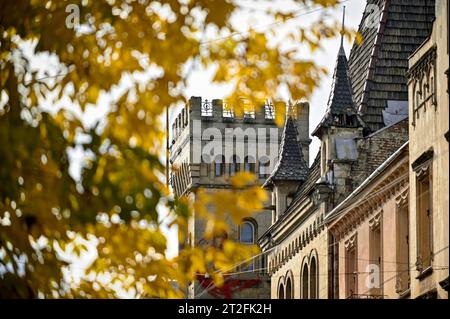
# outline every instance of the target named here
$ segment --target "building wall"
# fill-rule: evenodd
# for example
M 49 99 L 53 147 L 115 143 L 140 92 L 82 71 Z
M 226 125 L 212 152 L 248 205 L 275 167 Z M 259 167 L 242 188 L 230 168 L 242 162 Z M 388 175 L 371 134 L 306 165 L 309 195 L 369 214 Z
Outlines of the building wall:
M 224 103 L 220 100 L 207 101 L 197 97 L 191 97 L 188 105 L 182 109 L 172 125 L 170 155 L 170 161 L 172 165 L 171 183 L 176 196 L 187 196 L 195 202 L 195 191 L 199 188 L 212 192 L 230 188 L 230 168 L 232 157 L 242 151 L 245 156 L 250 155 L 254 161 L 250 161 L 261 185 L 271 171 L 271 167 L 267 171 L 267 175 L 259 174 L 260 155 L 258 147 L 262 145 L 267 155 L 273 155 L 272 168 L 276 161 L 282 129 L 277 127 L 273 119 L 265 111 L 264 107 L 256 111 L 252 117 L 248 118 L 228 117 L 224 115 Z M 229 277 L 224 284 L 232 286 L 233 294 L 227 294 L 225 290 L 220 291 L 215 289 L 207 279 L 200 279 L 188 288 L 187 294 L 188 298 L 270 298 L 270 280 L 266 272 L 257 271 Z M 306 102 L 295 106 L 298 131 L 297 141 L 302 144 L 305 158 L 309 159 L 309 106 Z M 187 238 L 180 242 L 179 246 L 181 250 L 187 245 L 195 246 L 212 244 L 204 239 L 205 221 L 197 218 L 194 212 L 188 223 Z M 253 216 L 253 221 L 256 228 L 255 241 L 267 230 L 272 223 L 272 210 L 265 210 Z M 216 143 L 225 159 L 223 166 L 224 174 L 216 177 L 215 168 L 215 156 L 202 157 L 205 146 L 210 145 L 212 141 Z M 239 225 L 234 224 L 230 218 L 228 222 L 230 229 L 228 238 L 239 241 Z M 259 258 L 255 260 L 254 269 L 265 268 L 265 259 Z M 236 164 L 241 172 L 245 170 L 244 156 L 240 156 Z M 259 131 L 265 136 L 265 140 L 260 140 Z M 255 152 L 250 151 L 249 146 L 254 148 Z
M 407 287 L 408 267 L 401 255 L 401 248 L 397 242 L 407 240 L 404 232 L 400 238 L 399 229 L 399 217 L 401 213 L 407 214 L 406 200 L 408 192 L 408 154 L 406 150 L 397 160 L 384 170 L 372 181 L 365 186 L 358 194 L 350 196 L 343 209 L 335 212 L 339 216 L 329 224 L 329 230 L 336 239 L 338 247 L 338 264 L 339 292 L 338 298 L 383 298 L 394 299 L 408 296 Z M 357 284 L 352 296 L 348 291 L 348 282 L 350 273 L 348 264 L 351 260 L 348 253 L 351 249 L 355 250 L 356 271 L 355 276 Z M 379 237 L 374 237 L 378 229 Z
M 313 208 L 313 204 L 308 197 L 302 205 L 302 214 L 310 214 L 298 226 L 294 226 L 297 222 L 293 220 L 289 226 L 288 222 L 285 227 L 285 231 L 292 230 L 293 232 L 288 236 L 279 241 L 279 243 L 268 255 L 269 274 L 271 275 L 271 298 L 275 299 L 279 299 L 279 289 L 281 284 L 286 290 L 286 282 L 288 278 L 291 278 L 293 284 L 292 289 L 292 299 L 309 299 L 311 295 L 305 296 L 302 293 L 303 282 L 302 275 L 303 266 L 307 266 L 310 272 L 311 261 L 314 256 L 317 265 L 316 284 L 316 298 L 325 299 L 328 297 L 328 279 L 327 275 L 328 263 L 328 237 L 320 217 L 323 216 L 323 207 Z M 308 285 L 308 291 L 310 292 L 311 275 L 309 276 Z M 277 236 L 272 239 L 277 243 Z M 284 291 L 284 297 L 288 294 Z
M 413 298 L 424 296 L 433 297 L 433 295 L 427 293 L 435 291 L 434 297 L 443 298 L 448 298 L 448 293 L 438 284 L 448 276 L 449 246 L 449 213 L 448 209 L 449 179 L 449 152 L 448 141 L 445 136 L 449 130 L 449 106 L 448 83 L 449 56 L 448 39 L 448 1 L 440 0 L 436 2 L 436 18 L 430 39 L 422 45 L 410 59 L 409 64 L 410 68 L 409 83 L 410 164 L 413 164 L 427 151 L 432 149 L 433 153 L 430 166 L 432 179 L 432 244 L 434 256 L 432 263 L 433 270 L 421 277 L 421 272 L 413 266 L 412 273 L 411 294 Z M 410 165 L 410 196 L 411 260 L 414 264 L 417 260 L 418 254 L 417 248 L 418 232 L 418 203 L 417 174 Z

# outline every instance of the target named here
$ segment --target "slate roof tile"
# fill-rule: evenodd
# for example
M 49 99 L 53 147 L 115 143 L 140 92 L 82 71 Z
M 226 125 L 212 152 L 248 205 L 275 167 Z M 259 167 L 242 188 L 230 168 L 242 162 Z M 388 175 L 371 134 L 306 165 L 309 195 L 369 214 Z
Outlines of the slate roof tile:
M 278 162 L 275 166 L 273 171 L 263 186 L 268 186 L 277 181 L 294 181 L 303 182 L 306 178 L 308 174 L 308 167 L 303 157 L 300 145 L 297 140 L 297 129 L 295 125 L 294 120 L 291 115 L 287 115 L 286 121 L 282 135 L 280 146 Z
M 349 57 L 349 70 L 353 92 L 353 98 L 365 122 L 374 131 L 382 128 L 385 124 L 381 115 L 383 110 L 387 107 L 387 100 L 408 100 L 406 74 L 408 67 L 408 58 L 430 34 L 434 17 L 435 0 L 367 0 L 367 6 L 376 4 L 382 13 L 380 22 L 374 26 L 370 24 L 374 10 L 365 10 L 358 30 L 362 36 L 364 42 L 360 45 L 354 44 Z M 372 116 L 377 113 L 381 116 Z

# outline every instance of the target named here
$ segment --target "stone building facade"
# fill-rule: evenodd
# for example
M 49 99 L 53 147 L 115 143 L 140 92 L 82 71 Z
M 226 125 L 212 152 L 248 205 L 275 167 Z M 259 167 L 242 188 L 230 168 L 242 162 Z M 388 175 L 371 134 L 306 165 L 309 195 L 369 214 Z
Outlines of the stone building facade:
M 449 228 L 449 141 L 449 24 L 449 2 L 444 0 L 436 0 L 436 15 L 431 36 L 425 41 L 409 59 L 409 115 L 410 165 L 409 173 L 410 183 L 410 229 L 411 239 L 410 254 L 413 265 L 411 272 L 411 298 L 448 298 Z
M 434 1 L 408 0 L 368 0 L 359 28 L 363 40 L 362 44 L 354 44 L 348 62 L 342 45 L 339 50 L 326 112 L 322 120 L 312 134 L 320 139 L 321 147 L 312 166 L 296 175 L 297 181 L 285 174 L 279 174 L 277 167 L 289 167 L 289 163 L 277 166 L 271 176 L 263 185 L 273 193 L 273 223 L 258 241 L 267 256 L 268 273 L 271 277 L 271 298 L 278 298 L 364 298 L 363 287 L 355 286 L 351 294 L 347 293 L 345 284 L 340 276 L 343 265 L 341 259 L 346 241 L 352 242 L 352 238 L 346 238 L 347 232 L 341 229 L 335 233 L 328 229 L 329 214 L 375 173 L 379 174 L 380 166 L 386 165 L 408 140 L 408 58 L 430 34 L 434 16 Z M 379 225 L 379 214 L 374 211 L 381 208 L 368 207 L 362 216 L 370 217 L 362 227 L 367 236 L 367 225 L 377 230 L 379 237 L 382 232 L 393 232 L 392 225 L 382 230 Z M 298 163 L 302 159 L 291 154 L 304 152 L 300 145 L 300 152 L 292 152 L 293 147 L 281 141 L 280 160 L 284 154 Z M 390 223 L 394 215 L 391 211 L 397 196 L 404 196 L 405 189 L 394 189 L 392 197 L 386 204 Z M 380 18 L 374 27 L 370 16 L 373 6 L 379 7 Z M 402 162 L 399 168 L 406 169 L 405 154 L 394 160 Z M 368 259 L 370 251 L 365 251 L 368 245 L 362 247 L 361 258 Z M 350 230 L 358 226 L 362 219 L 355 218 L 350 226 Z M 389 288 L 389 297 L 399 297 L 396 289 Z M 388 181 L 391 171 L 386 171 L 380 176 Z M 371 290 L 369 294 L 384 296 L 380 291 Z M 286 121 L 285 133 L 291 132 Z M 387 254 L 385 258 L 395 258 Z
M 333 262 L 336 266 L 331 275 L 335 278 L 337 294 L 335 298 L 388 298 L 392 299 L 401 298 L 406 298 L 410 297 L 409 218 L 409 182 L 409 170 L 408 141 L 396 151 L 365 180 L 344 200 L 325 217 L 327 227 L 334 240 L 334 248 Z
M 274 122 L 275 115 L 273 106 L 269 102 L 256 111 L 245 112 L 242 118 L 236 117 L 231 106 L 220 100 L 207 101 L 199 97 L 191 97 L 188 103 L 177 116 L 172 126 L 170 151 L 171 175 L 171 185 L 176 196 L 187 196 L 194 201 L 198 188 L 211 192 L 231 187 L 229 177 L 240 171 L 251 171 L 259 177 L 259 183 L 262 185 L 272 170 L 277 158 L 282 131 Z M 270 298 L 270 280 L 265 271 L 256 271 L 233 276 L 227 276 L 224 288 L 214 287 L 207 278 L 199 276 L 186 293 L 188 298 Z M 253 219 L 245 219 L 239 226 L 230 222 L 230 232 L 227 237 L 244 243 L 255 244 L 257 239 L 265 232 L 272 222 L 272 212 L 268 210 L 256 214 Z M 309 120 L 309 104 L 301 103 L 294 108 L 298 113 L 296 124 L 300 129 L 295 137 L 304 150 L 304 157 L 308 160 L 310 139 L 308 134 Z M 205 221 L 196 219 L 194 214 L 188 223 L 187 238 L 178 244 L 180 250 L 187 245 L 199 246 L 213 244 L 202 237 L 205 231 Z M 252 268 L 256 269 L 264 268 L 264 258 L 254 259 Z

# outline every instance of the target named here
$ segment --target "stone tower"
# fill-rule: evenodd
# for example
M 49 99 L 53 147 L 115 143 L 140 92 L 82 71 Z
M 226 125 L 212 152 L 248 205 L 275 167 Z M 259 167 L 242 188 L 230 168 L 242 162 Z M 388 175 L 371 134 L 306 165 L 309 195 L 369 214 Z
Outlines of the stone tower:
M 175 196 L 187 196 L 195 201 L 196 190 L 202 188 L 211 191 L 230 188 L 229 177 L 240 171 L 246 170 L 256 173 L 261 186 L 269 176 L 278 158 L 279 145 L 283 129 L 276 126 L 273 106 L 268 102 L 258 110 L 244 112 L 244 116 L 239 118 L 234 115 L 233 108 L 221 100 L 204 100 L 200 97 L 192 97 L 174 120 L 171 131 L 170 162 L 173 168 L 170 179 Z M 270 280 L 264 271 L 264 258 L 258 258 L 251 267 L 256 271 L 238 275 L 235 279 L 237 286 L 231 296 L 229 292 L 209 288 L 209 284 L 201 277 L 190 286 L 187 292 L 187 298 L 270 298 Z M 255 214 L 254 219 L 246 220 L 240 225 L 230 224 L 230 234 L 227 234 L 228 238 L 245 243 L 256 243 L 258 238 L 268 229 L 272 222 L 271 209 Z M 293 107 L 297 129 L 296 138 L 302 149 L 302 156 L 307 164 L 309 157 L 309 103 L 300 103 Z M 195 213 L 188 223 L 187 238 L 178 244 L 181 251 L 186 245 L 206 245 L 211 244 L 203 238 L 204 222 L 195 219 Z

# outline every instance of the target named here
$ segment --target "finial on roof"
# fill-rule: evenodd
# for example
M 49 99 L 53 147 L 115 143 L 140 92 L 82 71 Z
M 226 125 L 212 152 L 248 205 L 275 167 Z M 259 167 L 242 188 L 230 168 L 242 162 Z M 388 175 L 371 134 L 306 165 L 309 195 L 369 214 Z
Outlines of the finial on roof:
M 342 22 L 341 35 L 341 43 L 340 47 L 339 54 L 344 54 L 345 56 L 345 52 L 343 46 L 344 35 L 345 23 L 345 6 L 343 6 L 343 13 Z

